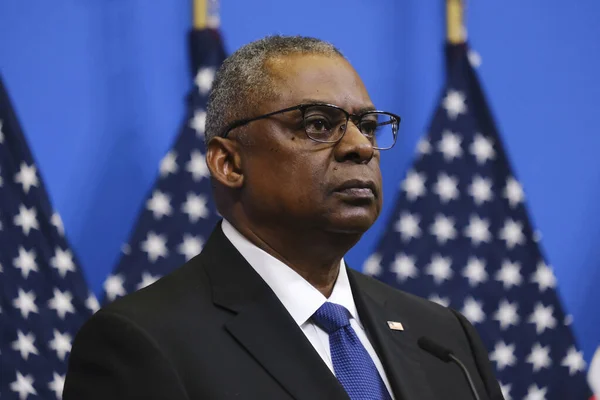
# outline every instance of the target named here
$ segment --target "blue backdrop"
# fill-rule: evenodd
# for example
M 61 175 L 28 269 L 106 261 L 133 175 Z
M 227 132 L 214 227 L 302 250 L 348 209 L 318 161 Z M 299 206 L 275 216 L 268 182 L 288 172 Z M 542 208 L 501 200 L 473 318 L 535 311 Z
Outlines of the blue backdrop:
M 187 67 L 186 35 L 191 19 L 191 6 L 188 0 L 21 0 L 0 2 L 0 68 L 57 210 L 62 214 L 67 234 L 84 266 L 86 277 L 96 292 L 117 261 L 121 244 L 125 242 L 146 194 L 154 180 L 160 158 L 167 151 L 183 118 L 184 94 L 190 83 Z M 469 2 L 467 18 L 470 43 L 483 59 L 479 71 L 513 165 L 524 186 L 534 226 L 541 232 L 543 250 L 554 267 L 567 311 L 574 316 L 576 333 L 589 360 L 600 339 L 600 296 L 595 290 L 600 281 L 600 176 L 598 120 L 600 105 L 600 24 L 600 3 L 594 0 L 567 3 L 557 0 L 504 1 L 500 2 Z M 414 146 L 426 128 L 443 81 L 444 2 L 425 0 L 321 0 L 285 1 L 277 0 L 221 1 L 222 32 L 229 51 L 269 33 L 313 35 L 333 42 L 345 53 L 362 76 L 377 106 L 403 115 L 400 143 L 381 158 L 386 195 L 384 212 L 377 223 L 348 256 L 350 264 L 359 269 L 376 242 L 396 196 L 398 185 L 411 162 Z

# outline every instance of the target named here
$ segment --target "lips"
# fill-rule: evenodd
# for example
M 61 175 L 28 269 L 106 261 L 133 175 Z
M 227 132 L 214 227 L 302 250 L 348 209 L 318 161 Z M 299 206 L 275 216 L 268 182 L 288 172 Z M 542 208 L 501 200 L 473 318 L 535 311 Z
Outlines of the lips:
M 372 181 L 367 181 L 363 180 L 353 179 L 354 180 L 349 180 L 340 185 L 333 191 L 360 197 L 367 196 L 373 196 L 377 197 L 378 193 L 377 192 L 375 183 Z

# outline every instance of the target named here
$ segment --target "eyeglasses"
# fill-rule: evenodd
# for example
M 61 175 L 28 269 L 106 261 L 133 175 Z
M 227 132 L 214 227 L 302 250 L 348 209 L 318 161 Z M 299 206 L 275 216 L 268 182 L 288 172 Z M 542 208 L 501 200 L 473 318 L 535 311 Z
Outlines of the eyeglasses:
M 348 122 L 351 120 L 363 135 L 370 140 L 374 149 L 385 150 L 392 148 L 395 144 L 401 118 L 392 113 L 376 110 L 371 110 L 358 114 L 351 114 L 339 107 L 331 104 L 316 104 L 303 104 L 268 113 L 263 115 L 251 118 L 238 120 L 233 122 L 225 128 L 220 136 L 226 138 L 230 131 L 254 121 L 267 118 L 277 114 L 299 110 L 302 116 L 302 125 L 308 137 L 314 141 L 324 143 L 338 143 L 347 131 Z

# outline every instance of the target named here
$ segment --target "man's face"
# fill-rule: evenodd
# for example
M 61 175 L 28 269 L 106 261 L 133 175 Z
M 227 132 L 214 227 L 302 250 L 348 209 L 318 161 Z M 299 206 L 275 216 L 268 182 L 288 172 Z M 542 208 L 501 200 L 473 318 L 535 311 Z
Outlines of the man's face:
M 245 212 L 254 222 L 274 227 L 285 226 L 289 229 L 330 231 L 362 234 L 373 224 L 380 212 L 382 201 L 381 178 L 379 163 L 380 152 L 373 149 L 369 140 L 361 134 L 355 125 L 350 122 L 343 138 L 336 144 L 314 142 L 306 136 L 302 123 L 302 113 L 297 110 L 248 124 L 242 152 L 242 164 L 244 183 L 241 195 Z M 277 98 L 259 106 L 259 113 L 266 113 L 301 104 L 319 102 L 336 105 L 351 113 L 357 113 L 362 110 L 374 107 L 360 78 L 351 66 L 343 58 L 317 55 L 293 55 L 270 60 L 268 66 L 275 77 Z

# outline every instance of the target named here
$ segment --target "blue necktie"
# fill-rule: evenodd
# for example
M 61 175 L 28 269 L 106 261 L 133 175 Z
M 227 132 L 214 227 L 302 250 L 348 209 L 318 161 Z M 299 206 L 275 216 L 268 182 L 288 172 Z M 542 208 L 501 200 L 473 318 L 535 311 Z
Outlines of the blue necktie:
M 334 303 L 326 302 L 311 316 L 314 323 L 329 334 L 331 357 L 335 374 L 338 379 L 352 400 L 391 400 L 389 393 L 372 359 L 360 341 L 350 324 L 349 311 L 344 307 Z

